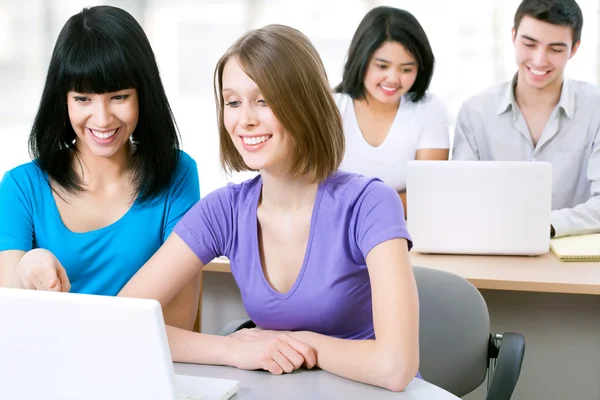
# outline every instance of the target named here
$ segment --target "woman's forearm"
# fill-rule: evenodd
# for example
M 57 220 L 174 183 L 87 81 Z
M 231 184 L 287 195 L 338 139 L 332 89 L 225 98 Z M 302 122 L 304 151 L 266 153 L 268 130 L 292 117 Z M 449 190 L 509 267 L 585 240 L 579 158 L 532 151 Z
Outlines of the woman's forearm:
M 0 251 L 0 287 L 9 287 L 11 282 L 17 266 L 22 258 L 26 253 L 22 251 L 18 251 L 9 250 L 5 251 Z
M 187 283 L 184 287 L 169 303 L 164 306 L 163 310 L 164 320 L 167 325 L 189 330 L 193 330 L 195 322 L 198 317 L 198 313 L 200 290 L 200 281 L 197 275 Z
M 334 338 L 311 332 L 290 332 L 292 337 L 304 342 L 315 350 L 317 357 L 317 367 L 337 375 L 360 382 L 382 387 L 395 391 L 402 391 L 415 376 L 418 369 L 418 356 L 410 355 L 401 355 L 396 351 L 385 348 L 374 340 L 350 340 Z
M 172 358 L 174 362 L 180 362 L 202 364 L 220 365 L 235 366 L 235 360 L 234 353 L 231 348 L 232 339 L 227 337 L 198 333 L 166 325 L 167 333 Z

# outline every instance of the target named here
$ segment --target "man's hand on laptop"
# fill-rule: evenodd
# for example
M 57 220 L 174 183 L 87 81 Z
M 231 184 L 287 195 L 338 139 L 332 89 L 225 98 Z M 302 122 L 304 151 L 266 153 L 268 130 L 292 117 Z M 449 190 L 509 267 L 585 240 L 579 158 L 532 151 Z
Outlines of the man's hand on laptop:
M 64 292 L 70 291 L 70 283 L 66 271 L 57 258 L 50 252 L 44 249 L 34 249 L 25 254 L 16 267 L 11 279 L 9 287 L 25 289 Z
M 275 374 L 289 373 L 304 366 L 309 369 L 313 368 L 316 364 L 316 355 L 313 349 L 305 343 L 293 338 L 284 332 L 255 329 L 243 329 L 228 336 L 236 341 L 236 346 L 240 356 L 236 365 L 237 368 L 250 370 L 263 369 Z

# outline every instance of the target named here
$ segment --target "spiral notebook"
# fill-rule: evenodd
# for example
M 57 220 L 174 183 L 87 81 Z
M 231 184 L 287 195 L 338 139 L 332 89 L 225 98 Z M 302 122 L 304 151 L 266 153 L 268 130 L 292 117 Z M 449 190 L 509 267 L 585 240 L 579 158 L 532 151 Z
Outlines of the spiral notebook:
M 558 257 L 562 261 L 572 261 L 576 262 L 583 261 L 600 261 L 600 233 L 596 234 L 593 234 L 570 236 L 552 239 L 550 242 L 550 248 Z

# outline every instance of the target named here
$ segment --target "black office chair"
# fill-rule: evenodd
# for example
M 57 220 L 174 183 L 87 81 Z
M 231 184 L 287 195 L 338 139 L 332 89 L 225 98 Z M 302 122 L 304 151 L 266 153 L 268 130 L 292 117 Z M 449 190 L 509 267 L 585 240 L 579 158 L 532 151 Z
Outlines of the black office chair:
M 488 310 L 485 301 L 479 292 L 472 284 L 462 277 L 446 272 L 424 267 L 413 267 L 418 289 L 420 308 L 420 364 L 419 371 L 425 380 L 459 397 L 464 396 L 479 387 L 488 375 L 488 385 L 487 400 L 509 400 L 513 393 L 519 377 L 525 350 L 525 341 L 523 336 L 516 333 L 490 334 L 490 324 Z M 238 319 L 228 323 L 219 331 L 220 335 L 226 336 L 240 329 L 256 327 L 254 323 L 247 319 Z

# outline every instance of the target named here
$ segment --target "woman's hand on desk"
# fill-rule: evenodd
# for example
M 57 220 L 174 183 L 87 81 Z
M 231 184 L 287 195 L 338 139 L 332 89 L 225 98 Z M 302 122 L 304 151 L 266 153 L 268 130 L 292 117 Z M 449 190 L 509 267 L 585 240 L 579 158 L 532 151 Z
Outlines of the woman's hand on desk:
M 16 267 L 8 287 L 25 289 L 64 292 L 70 291 L 70 283 L 66 271 L 58 259 L 50 252 L 44 249 L 35 249 L 26 253 L 21 259 Z
M 313 368 L 316 363 L 316 355 L 313 349 L 309 346 L 283 332 L 254 329 L 243 329 L 228 336 L 235 340 L 238 347 L 238 353 L 240 356 L 236 365 L 237 368 L 250 370 L 263 369 L 275 374 L 289 373 L 303 366 L 309 369 Z

